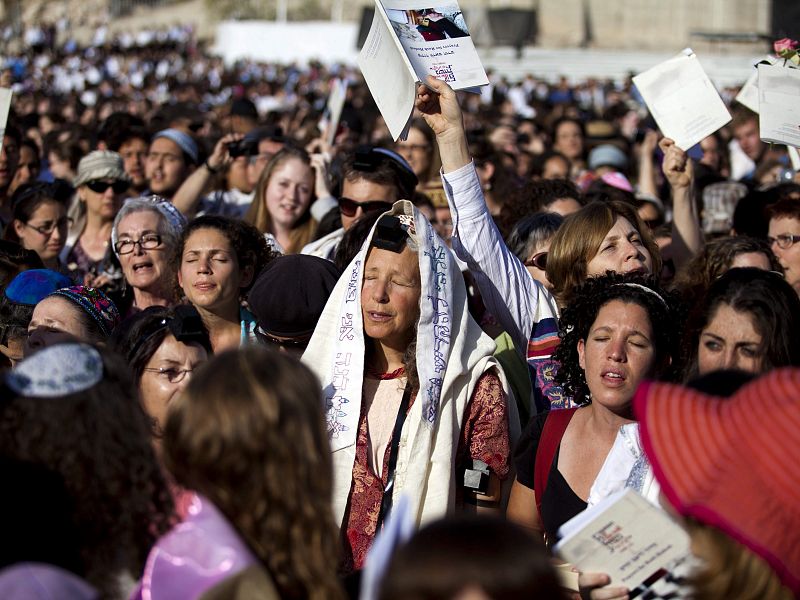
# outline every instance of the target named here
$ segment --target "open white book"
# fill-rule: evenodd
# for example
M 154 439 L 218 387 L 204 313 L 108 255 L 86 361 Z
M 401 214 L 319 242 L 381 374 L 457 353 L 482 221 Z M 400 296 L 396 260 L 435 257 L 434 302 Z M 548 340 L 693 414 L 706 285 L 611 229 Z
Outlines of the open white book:
M 476 51 L 457 1 L 441 0 L 434 6 L 429 2 L 394 0 L 375 0 L 376 6 L 372 25 L 358 58 L 359 67 L 394 140 L 405 139 L 413 111 L 417 83 L 424 82 L 429 74 L 446 82 L 455 90 L 469 89 L 488 84 L 488 79 Z
M 800 146 L 800 107 L 797 102 L 800 97 L 800 69 L 785 67 L 779 63 L 774 65 L 758 64 L 758 85 L 760 138 L 764 141 L 792 146 Z
M 678 55 L 634 77 L 633 81 L 641 94 L 662 133 L 675 141 L 676 145 L 683 150 L 687 150 L 722 127 L 731 120 L 731 116 L 720 96 L 700 64 L 695 54 L 690 49 L 686 49 Z
M 577 515 L 559 529 L 561 539 L 554 547 L 555 553 L 584 572 L 607 573 L 611 578 L 611 585 L 624 586 L 631 590 L 652 584 L 690 555 L 688 534 L 662 510 L 652 504 L 632 489 L 625 489 L 608 497 L 596 505 Z
M 2 149 L 4 135 L 10 110 L 12 95 L 12 90 L 7 88 L 0 88 L 0 149 Z

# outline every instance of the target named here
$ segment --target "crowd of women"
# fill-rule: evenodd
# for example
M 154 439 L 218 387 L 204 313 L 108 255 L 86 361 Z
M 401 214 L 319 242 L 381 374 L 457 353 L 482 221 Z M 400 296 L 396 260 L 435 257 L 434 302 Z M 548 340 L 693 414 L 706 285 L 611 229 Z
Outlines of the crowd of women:
M 784 180 L 784 152 L 747 138 L 753 116 L 739 108 L 731 127 L 705 140 L 694 158 L 653 130 L 629 128 L 641 116 L 624 89 L 599 108 L 529 90 L 528 100 L 545 119 L 521 118 L 499 84 L 489 105 L 431 78 L 417 91 L 417 115 L 406 139 L 392 144 L 378 119 L 368 120 L 363 87 L 353 85 L 341 127 L 328 135 L 316 128 L 312 104 L 264 119 L 255 103 L 242 96 L 215 115 L 181 106 L 160 108 L 146 95 L 123 109 L 115 97 L 75 128 L 24 78 L 0 151 L 2 218 L 0 325 L 0 466 L 5 477 L 0 595 L 4 598 L 369 598 L 400 599 L 625 598 L 631 593 L 605 574 L 562 563 L 550 554 L 562 524 L 620 490 L 631 488 L 672 515 L 692 537 L 692 554 L 653 584 L 646 597 L 784 599 L 800 595 L 800 253 L 800 185 Z

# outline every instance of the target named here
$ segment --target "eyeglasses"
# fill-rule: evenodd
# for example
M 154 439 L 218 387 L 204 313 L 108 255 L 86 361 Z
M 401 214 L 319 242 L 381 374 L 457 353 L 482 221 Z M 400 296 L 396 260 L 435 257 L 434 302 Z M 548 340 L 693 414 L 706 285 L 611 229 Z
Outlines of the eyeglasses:
M 547 252 L 542 252 L 536 254 L 528 260 L 523 263 L 526 267 L 532 266 L 542 270 L 546 270 L 547 258 Z
M 298 338 L 281 338 L 275 337 L 265 331 L 259 326 L 255 328 L 256 337 L 263 343 L 281 346 L 288 348 L 295 348 L 304 349 L 307 347 L 310 340 L 310 336 L 306 336 Z
M 389 210 L 393 206 L 391 202 L 380 200 L 373 200 L 362 202 L 358 202 L 348 198 L 343 197 L 338 199 L 339 209 L 344 216 L 351 217 L 355 215 L 359 207 L 361 208 L 364 213 L 379 209 L 384 210 Z
M 777 244 L 778 247 L 782 249 L 787 249 L 800 240 L 800 235 L 786 234 L 781 234 L 774 237 L 767 237 L 767 240 L 770 245 Z
M 193 369 L 163 368 L 144 368 L 143 371 L 155 373 L 166 379 L 171 383 L 180 383 L 185 377 L 187 373 L 191 373 Z
M 162 241 L 160 235 L 156 234 L 146 234 L 138 240 L 122 240 L 117 242 L 114 248 L 117 254 L 122 255 L 132 253 L 137 245 L 144 250 L 154 249 L 160 246 Z
M 124 192 L 129 188 L 129 184 L 127 182 L 119 180 L 113 182 L 94 180 L 96 181 L 90 181 L 86 183 L 87 187 L 94 192 L 100 194 L 105 193 L 110 186 L 116 195 Z
M 28 223 L 24 223 L 25 226 L 36 231 L 43 236 L 51 236 L 56 229 L 63 230 L 67 229 L 72 224 L 73 220 L 67 217 L 63 217 L 55 221 L 48 221 L 40 225 L 32 225 Z

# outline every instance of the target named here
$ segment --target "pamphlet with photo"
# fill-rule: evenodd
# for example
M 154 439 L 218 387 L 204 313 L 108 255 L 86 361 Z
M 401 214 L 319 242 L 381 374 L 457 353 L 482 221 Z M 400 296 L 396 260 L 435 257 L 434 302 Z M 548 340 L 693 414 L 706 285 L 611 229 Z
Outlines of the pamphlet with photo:
M 429 74 L 446 82 L 454 89 L 475 91 L 477 87 L 488 84 L 488 79 L 479 58 L 460 8 L 457 2 L 442 0 L 434 6 L 429 3 L 397 0 L 376 0 L 376 9 L 371 28 L 359 56 L 359 64 L 366 81 L 394 139 L 405 139 L 416 96 L 416 84 L 424 82 Z

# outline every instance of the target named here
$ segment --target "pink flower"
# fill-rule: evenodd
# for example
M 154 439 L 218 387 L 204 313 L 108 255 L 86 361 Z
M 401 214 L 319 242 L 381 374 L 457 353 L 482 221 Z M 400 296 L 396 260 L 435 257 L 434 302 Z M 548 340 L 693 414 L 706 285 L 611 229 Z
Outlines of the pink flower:
M 784 38 L 774 42 L 774 52 L 780 57 L 785 58 L 785 54 L 793 55 L 800 45 L 800 42 L 788 38 Z

